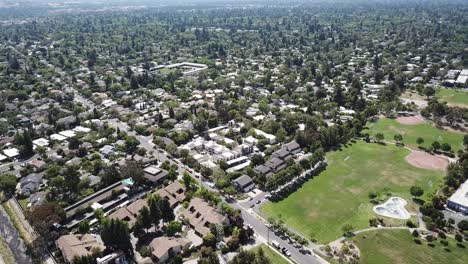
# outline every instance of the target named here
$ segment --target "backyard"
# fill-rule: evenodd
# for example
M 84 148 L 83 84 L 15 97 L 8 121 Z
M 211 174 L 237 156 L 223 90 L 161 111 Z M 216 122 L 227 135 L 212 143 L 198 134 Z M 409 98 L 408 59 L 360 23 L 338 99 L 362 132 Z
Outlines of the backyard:
M 449 245 L 447 247 L 450 251 L 446 251 L 439 240 L 432 242 L 434 247 L 428 246 L 428 242 L 423 239 L 420 246 L 413 241 L 414 237 L 406 230 L 380 230 L 378 231 L 373 231 L 360 234 L 353 238 L 361 252 L 361 256 L 360 263 L 364 264 L 369 263 L 377 263 L 381 264 L 390 263 L 410 264 L 429 263 L 468 263 L 468 249 L 458 247 L 454 239 L 448 238 Z M 465 247 L 468 244 L 464 243 Z
M 438 184 L 443 177 L 444 172 L 427 170 L 414 167 L 405 161 L 405 157 L 411 152 L 407 149 L 390 145 L 383 145 L 359 141 L 350 146 L 344 147 L 339 151 L 327 153 L 328 166 L 322 173 L 305 183 L 302 187 L 283 200 L 276 202 L 268 202 L 260 209 L 267 215 L 283 221 L 288 226 L 300 232 L 307 238 L 314 238 L 322 242 L 329 242 L 343 235 L 342 228 L 345 224 L 351 224 L 357 230 L 369 227 L 369 219 L 377 215 L 371 210 L 374 205 L 370 203 L 369 193 L 374 193 L 381 202 L 391 196 L 399 196 L 408 200 L 407 210 L 414 211 L 416 205 L 411 200 L 409 190 L 411 186 L 417 185 L 425 190 L 424 199 L 436 190 Z M 403 225 L 405 221 L 386 218 L 386 223 L 394 225 Z
M 463 133 L 437 129 L 433 125 L 426 123 L 411 125 L 400 124 L 396 119 L 382 118 L 376 122 L 367 124 L 368 129 L 362 132 L 367 133 L 374 137 L 378 133 L 383 133 L 385 141 L 394 142 L 393 136 L 400 133 L 403 137 L 403 143 L 411 148 L 416 149 L 418 148 L 417 139 L 419 137 L 423 137 L 424 143 L 420 146 L 429 147 L 435 140 L 442 144 L 443 143 L 449 143 L 454 151 L 463 149 Z

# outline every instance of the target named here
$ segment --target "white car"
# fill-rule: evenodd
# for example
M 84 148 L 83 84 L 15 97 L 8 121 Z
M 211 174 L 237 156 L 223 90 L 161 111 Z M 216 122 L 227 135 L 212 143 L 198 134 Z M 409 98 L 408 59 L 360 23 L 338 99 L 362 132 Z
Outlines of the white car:
M 270 243 L 273 245 L 273 246 L 279 249 L 280 249 L 280 245 L 279 242 L 278 242 L 274 240 Z

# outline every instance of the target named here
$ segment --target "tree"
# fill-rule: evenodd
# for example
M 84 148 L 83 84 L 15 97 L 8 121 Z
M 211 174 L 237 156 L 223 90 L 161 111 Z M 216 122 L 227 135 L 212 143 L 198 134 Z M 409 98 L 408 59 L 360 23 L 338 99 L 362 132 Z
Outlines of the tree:
M 459 222 L 458 225 L 457 225 L 460 230 L 464 231 L 468 231 L 468 220 L 463 220 Z
M 216 236 L 210 232 L 209 232 L 203 236 L 203 245 L 207 247 L 215 248 L 216 246 Z
M 134 136 L 128 136 L 126 137 L 125 138 L 125 148 L 126 152 L 131 154 L 135 152 L 137 150 L 140 143 Z
M 343 224 L 342 230 L 345 236 L 351 235 L 350 234 L 354 228 L 351 224 L 345 224 L 344 226 Z
M 434 88 L 428 86 L 424 88 L 423 93 L 427 98 L 429 101 L 429 97 L 434 95 L 435 93 L 435 92 Z
M 378 140 L 376 141 L 380 143 L 381 142 L 384 140 L 384 134 L 382 133 L 378 133 L 375 135 L 375 139 Z
M 189 173 L 186 171 L 184 171 L 182 180 L 183 180 L 184 185 L 187 190 L 190 190 L 191 189 L 191 185 L 193 180 Z
M 16 180 L 17 182 L 16 176 L 8 173 L 4 173 L 0 175 L 0 192 L 2 192 L 6 195 L 8 196 L 12 195 L 15 191 L 16 185 Z
M 31 210 L 27 212 L 27 217 L 29 221 L 33 226 L 37 232 L 43 236 L 46 241 L 52 238 L 49 236 L 51 235 L 50 230 L 53 224 L 62 222 L 66 217 L 65 211 L 58 203 L 54 202 L 45 202 L 35 207 Z
M 104 169 L 104 174 L 102 174 L 101 178 L 101 182 L 102 182 L 104 186 L 108 186 L 120 180 L 121 180 L 120 174 L 116 167 L 117 166 L 109 166 Z
M 400 144 L 403 139 L 403 136 L 400 134 L 396 134 L 395 136 L 394 134 L 394 140 L 398 143 L 396 144 Z
M 255 154 L 253 155 L 252 155 L 251 159 L 252 167 L 253 167 L 264 164 L 265 162 L 264 157 L 260 154 Z
M 89 223 L 89 221 L 88 220 L 84 220 L 80 222 L 78 226 L 78 233 L 82 234 L 86 234 L 88 233 L 90 228 Z
M 422 196 L 424 192 L 422 188 L 418 186 L 413 186 L 410 188 L 410 192 L 412 196 L 418 197 Z
M 417 144 L 420 145 L 424 143 L 424 139 L 422 137 L 418 137 L 416 141 Z
M 178 176 L 178 172 L 176 168 L 173 167 L 169 170 L 168 175 L 168 179 L 172 181 L 173 181 L 177 180 Z
M 434 141 L 431 145 L 432 149 L 435 151 L 439 150 L 441 147 L 440 143 L 438 141 Z
M 69 139 L 69 146 L 68 144 L 69 149 L 74 150 L 79 148 L 81 143 L 80 140 L 75 137 L 73 137 Z
M 216 253 L 215 253 L 211 247 L 202 247 L 200 251 L 201 255 L 201 257 L 199 258 L 197 263 L 200 264 L 220 264 L 219 259 Z
M 133 255 L 133 250 L 132 245 L 130 241 L 130 237 L 128 227 L 126 223 L 117 219 L 104 219 L 101 225 L 102 226 L 101 233 L 101 237 L 106 247 L 110 249 L 117 250 L 123 250 L 126 254 Z
M 144 171 L 140 163 L 136 161 L 131 160 L 127 160 L 125 165 L 121 168 L 121 174 L 124 179 L 131 178 L 134 182 L 136 185 L 140 185 L 144 184 L 145 180 L 144 175 Z
M 159 206 L 159 202 L 160 198 L 158 195 L 152 194 L 148 196 L 148 203 L 150 214 L 152 221 L 153 225 L 157 228 L 158 228 L 160 221 L 162 217 L 162 214 Z
M 441 145 L 441 149 L 446 152 L 452 151 L 450 150 L 452 149 L 450 144 L 448 143 L 444 143 Z
M 166 223 L 174 220 L 175 218 L 174 212 L 170 205 L 168 200 L 166 199 L 160 199 L 159 202 L 159 208 L 161 213 L 161 217 L 164 223 L 165 221 Z
M 166 234 L 169 236 L 173 236 L 177 233 L 182 231 L 182 224 L 178 221 L 170 221 L 166 227 Z
M 23 157 L 27 157 L 31 156 L 34 152 L 33 149 L 33 145 L 32 140 L 30 134 L 26 131 L 25 131 L 21 134 L 17 133 L 15 137 L 15 140 L 16 144 L 20 145 L 20 156 Z
M 150 211 L 148 207 L 146 206 L 144 206 L 140 211 L 138 216 L 137 221 L 141 227 L 146 229 L 146 230 L 151 227 L 152 223 L 152 221 Z

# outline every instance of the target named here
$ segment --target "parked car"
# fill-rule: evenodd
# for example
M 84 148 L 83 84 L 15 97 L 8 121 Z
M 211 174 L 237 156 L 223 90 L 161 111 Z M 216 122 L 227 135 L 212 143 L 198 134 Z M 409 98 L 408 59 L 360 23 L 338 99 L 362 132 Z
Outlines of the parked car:
M 289 257 L 291 256 L 291 254 L 287 248 L 283 247 L 282 250 L 283 254 Z
M 271 242 L 272 245 L 278 249 L 280 249 L 280 245 L 279 242 L 278 242 L 274 240 Z

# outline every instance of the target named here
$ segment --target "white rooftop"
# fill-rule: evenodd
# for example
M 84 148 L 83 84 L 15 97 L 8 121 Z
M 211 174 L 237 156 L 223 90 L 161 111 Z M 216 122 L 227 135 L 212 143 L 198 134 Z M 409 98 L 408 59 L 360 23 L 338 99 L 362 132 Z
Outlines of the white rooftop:
M 35 145 L 44 147 L 49 145 L 49 140 L 48 140 L 44 138 L 38 138 L 40 139 L 33 140 L 33 144 Z
M 8 158 L 7 156 L 0 154 L 0 161 L 2 161 Z
M 92 130 L 90 128 L 79 126 L 78 126 L 74 128 L 73 131 L 78 132 L 88 133 Z
M 67 138 L 70 138 L 75 136 L 77 134 L 74 131 L 70 130 L 64 130 L 66 131 L 59 132 L 59 134 Z
M 154 166 L 151 166 L 144 168 L 144 172 L 148 173 L 149 174 L 154 175 L 158 174 L 161 170 L 158 168 Z
M 6 156 L 10 158 L 15 157 L 19 155 L 19 150 L 16 148 L 11 148 L 9 149 L 4 149 L 3 152 Z
M 62 141 L 66 139 L 66 137 L 62 135 L 58 134 L 52 134 L 50 137 L 51 140 L 60 141 Z
M 468 180 L 466 180 L 449 199 L 449 201 L 456 203 L 465 207 L 468 207 Z

